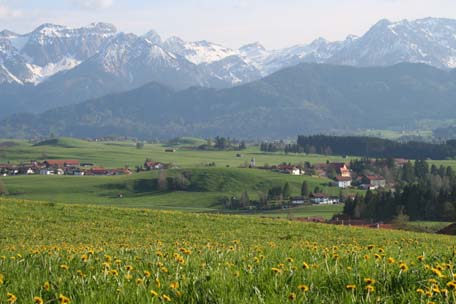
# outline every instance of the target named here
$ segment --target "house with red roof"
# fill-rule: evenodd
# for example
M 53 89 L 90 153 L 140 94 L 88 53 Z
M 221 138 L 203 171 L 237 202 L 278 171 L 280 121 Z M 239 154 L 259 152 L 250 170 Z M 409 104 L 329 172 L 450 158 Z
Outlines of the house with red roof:
M 44 165 L 48 168 L 59 168 L 74 167 L 78 167 L 80 166 L 80 162 L 79 160 L 63 159 L 61 160 L 46 160 L 44 163 Z

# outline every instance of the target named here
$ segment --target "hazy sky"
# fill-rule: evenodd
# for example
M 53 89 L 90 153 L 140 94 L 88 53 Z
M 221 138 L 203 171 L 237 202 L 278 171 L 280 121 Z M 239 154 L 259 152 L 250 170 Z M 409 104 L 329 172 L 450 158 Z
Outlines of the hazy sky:
M 258 41 L 268 48 L 276 48 L 309 42 L 318 37 L 323 37 L 333 41 L 343 39 L 349 34 L 361 35 L 379 20 L 385 18 L 395 21 L 403 19 L 413 19 L 431 16 L 438 17 L 456 18 L 456 0 L 0 0 L 0 29 L 8 29 L 22 33 L 30 31 L 38 25 L 47 22 L 73 26 L 85 25 L 95 21 L 101 21 L 115 24 L 119 30 L 141 34 L 153 28 L 165 37 L 175 35 L 187 40 L 200 40 L 204 39 L 234 47 L 247 43 Z

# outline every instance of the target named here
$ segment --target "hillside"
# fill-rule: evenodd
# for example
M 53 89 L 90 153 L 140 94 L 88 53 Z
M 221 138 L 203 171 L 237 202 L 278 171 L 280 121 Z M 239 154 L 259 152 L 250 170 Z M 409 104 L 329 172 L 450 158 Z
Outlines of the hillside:
M 434 292 L 438 286 L 453 286 L 452 273 L 453 237 L 338 226 L 277 220 L 215 215 L 63 205 L 52 203 L 0 199 L 0 220 L 2 224 L 0 250 L 0 256 L 8 256 L 2 262 L 0 277 L 0 302 L 14 299 L 19 303 L 57 302 L 59 298 L 72 303 L 124 303 L 129 304 L 169 302 L 180 303 L 285 303 L 289 301 L 316 303 L 378 303 L 379 297 L 383 303 L 419 303 L 426 291 L 428 300 L 445 303 L 446 292 Z
M 441 70 L 421 64 L 400 64 L 388 67 L 375 67 L 359 68 L 319 64 L 302 64 L 278 72 L 256 82 L 228 89 L 191 88 L 183 91 L 176 91 L 161 85 L 153 83 L 129 92 L 110 95 L 80 104 L 54 109 L 39 115 L 16 115 L 0 122 L 0 134 L 16 137 L 47 136 L 52 132 L 62 136 L 91 137 L 113 135 L 123 135 L 144 138 L 173 138 L 178 136 L 209 137 L 220 135 L 242 138 L 283 138 L 304 134 L 333 131 L 351 131 L 361 129 L 413 128 L 422 120 L 430 121 L 455 118 L 454 100 L 456 100 L 456 72 Z

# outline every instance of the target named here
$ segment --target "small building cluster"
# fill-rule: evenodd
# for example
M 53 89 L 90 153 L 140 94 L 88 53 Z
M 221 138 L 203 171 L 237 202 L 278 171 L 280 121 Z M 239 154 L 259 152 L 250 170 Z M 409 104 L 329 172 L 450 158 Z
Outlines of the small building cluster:
M 133 173 L 128 169 L 124 168 L 112 169 L 96 166 L 91 163 L 82 163 L 78 160 L 70 159 L 59 159 L 57 160 L 48 160 L 41 162 L 35 161 L 31 161 L 28 163 L 22 163 L 18 165 L 8 164 L 0 164 L 0 175 L 4 176 L 19 175 L 42 175 L 46 176 L 53 175 L 61 175 L 84 176 L 106 175 L 110 176 L 117 175 L 128 175 Z

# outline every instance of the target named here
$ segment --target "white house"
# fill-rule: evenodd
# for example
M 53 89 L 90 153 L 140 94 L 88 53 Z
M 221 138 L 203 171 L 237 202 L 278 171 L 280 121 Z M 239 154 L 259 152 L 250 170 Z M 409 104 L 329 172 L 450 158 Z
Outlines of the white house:
M 337 176 L 335 180 L 334 185 L 342 189 L 348 188 L 351 187 L 352 183 L 352 179 L 351 177 Z
M 30 168 L 28 168 L 26 172 L 27 175 L 31 175 L 35 174 L 34 170 Z
M 315 193 L 311 195 L 311 199 L 310 199 L 313 204 L 324 205 L 334 204 L 338 204 L 339 203 L 339 199 L 337 198 L 332 198 L 322 193 Z
M 46 168 L 44 168 L 40 170 L 40 175 L 54 175 L 54 171 Z
M 296 205 L 301 205 L 305 204 L 305 198 L 303 197 L 292 197 L 291 200 L 291 204 Z
M 295 175 L 296 176 L 300 176 L 305 174 L 305 171 L 302 169 L 298 167 L 290 165 L 280 165 L 278 168 L 279 172 L 287 174 Z

